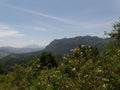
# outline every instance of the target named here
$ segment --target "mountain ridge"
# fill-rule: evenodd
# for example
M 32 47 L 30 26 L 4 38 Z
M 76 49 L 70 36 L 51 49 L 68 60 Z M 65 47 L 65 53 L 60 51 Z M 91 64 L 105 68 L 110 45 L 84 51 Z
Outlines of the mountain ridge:
M 56 39 L 54 40 L 47 46 L 42 50 L 37 51 L 29 53 L 15 54 L 11 54 L 6 57 L 5 57 L 1 59 L 0 58 L 0 62 L 4 62 L 2 63 L 12 66 L 10 65 L 19 64 L 24 64 L 31 60 L 34 60 L 34 58 L 40 56 L 41 53 L 47 51 L 47 52 L 51 52 L 56 56 L 58 60 L 62 60 L 60 59 L 64 56 L 62 55 L 69 54 L 71 49 L 73 49 L 79 45 L 84 45 L 88 46 L 89 45 L 93 47 L 97 47 L 99 51 L 103 51 L 105 49 L 107 42 L 108 44 L 109 39 L 105 39 L 94 36 L 95 37 L 91 36 L 77 36 L 79 37 L 68 38 Z
M 57 52 L 56 49 L 62 52 L 63 51 L 65 50 L 66 52 L 64 54 L 69 52 L 70 50 L 71 49 L 72 49 L 78 46 L 79 45 L 89 45 L 95 47 L 96 47 L 101 51 L 103 51 L 106 46 L 106 44 L 108 41 L 108 39 L 101 38 L 96 36 L 76 36 L 78 37 L 69 38 L 57 39 L 53 40 L 48 46 L 45 46 L 47 47 L 43 50 L 47 51 L 51 51 L 55 53 Z M 62 51 L 60 50 L 63 49 Z M 63 46 L 65 47 L 62 47 Z
M 42 50 L 43 49 L 45 48 L 43 47 L 41 47 L 35 44 L 31 44 L 33 45 L 29 45 L 24 47 L 19 48 L 15 47 L 7 46 L 0 47 L 0 59 L 13 54 L 22 54 L 29 53 Z

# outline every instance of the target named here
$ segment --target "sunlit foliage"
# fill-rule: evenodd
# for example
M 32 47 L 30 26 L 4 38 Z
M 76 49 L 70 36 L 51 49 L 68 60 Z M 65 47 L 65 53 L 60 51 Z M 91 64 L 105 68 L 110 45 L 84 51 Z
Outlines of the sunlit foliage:
M 103 54 L 99 54 L 98 50 L 95 47 L 81 45 L 76 48 L 71 50 L 71 52 L 69 55 L 65 55 L 61 63 L 59 63 L 58 67 L 52 67 L 38 70 L 34 70 L 36 69 L 32 66 L 36 66 L 41 65 L 40 61 L 42 61 L 40 59 L 48 60 L 50 59 L 48 57 L 49 55 L 45 53 L 41 54 L 44 56 L 40 56 L 40 58 L 33 61 L 33 64 L 29 65 L 24 68 L 23 67 L 19 65 L 15 65 L 13 68 L 13 72 L 11 72 L 7 74 L 1 74 L 0 77 L 0 90 L 119 90 L 120 86 L 120 49 L 106 50 Z M 48 65 L 49 61 L 48 63 L 44 64 L 49 67 Z

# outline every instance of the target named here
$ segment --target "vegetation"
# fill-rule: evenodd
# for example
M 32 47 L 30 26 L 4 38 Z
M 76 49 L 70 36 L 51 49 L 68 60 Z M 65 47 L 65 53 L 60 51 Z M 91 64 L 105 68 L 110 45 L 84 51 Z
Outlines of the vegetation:
M 52 41 L 46 48 L 40 51 L 35 52 L 31 53 L 29 53 L 17 54 L 10 53 L 6 55 L 7 54 L 2 54 L 3 52 L 3 50 L 1 54 L 0 52 L 0 62 L 3 63 L 8 71 L 11 71 L 11 66 L 13 66 L 15 64 L 23 65 L 34 59 L 35 57 L 39 57 L 42 52 L 51 52 L 55 55 L 57 60 L 61 61 L 61 60 L 65 53 L 66 54 L 70 53 L 70 50 L 80 45 L 84 45 L 88 46 L 89 45 L 93 47 L 97 47 L 99 51 L 104 51 L 105 47 L 106 47 L 106 43 L 107 43 L 109 39 L 105 39 L 93 36 L 78 36 L 80 37 L 69 38 L 65 38 Z M 23 49 L 21 48 L 16 50 L 15 47 L 14 49 L 10 49 L 11 52 L 13 51 L 17 51 L 16 53 L 19 51 L 21 52 L 22 49 L 22 51 L 26 51 L 26 50 L 24 47 Z M 6 51 L 4 47 L 5 53 L 7 53 L 8 52 L 6 48 Z M 1 48 L 0 50 L 1 52 Z
M 37 57 L 26 65 L 24 67 L 20 65 L 16 65 L 12 67 L 14 71 L 6 73 L 1 73 L 0 76 L 0 90 L 119 90 L 120 88 L 120 49 L 118 46 L 110 48 L 108 48 L 103 52 L 105 53 L 100 53 L 97 48 L 90 46 L 83 45 L 79 45 L 79 46 L 71 50 L 71 53 L 64 56 L 61 62 L 57 62 L 54 55 L 52 53 L 48 52 L 44 52 L 40 55 L 42 56 Z M 0 70 L 1 72 L 2 68 L 0 65 Z M 118 37 L 114 39 L 118 40 Z M 113 38 L 113 36 L 110 37 Z
M 106 51 L 105 51 L 103 55 L 99 54 L 97 49 L 90 46 L 88 46 L 80 45 L 80 46 L 72 50 L 70 54 L 64 56 L 62 61 L 57 67 L 56 64 L 55 59 L 53 55 L 50 53 L 48 53 L 44 52 L 41 56 L 34 60 L 28 65 L 24 68 L 23 67 L 19 65 L 15 65 L 13 68 L 13 72 L 10 72 L 6 74 L 1 74 L 0 77 L 0 90 L 119 90 L 120 86 L 120 71 L 119 73 L 120 67 L 120 49 L 114 49 L 114 53 L 111 49 Z
M 113 25 L 113 29 L 111 33 L 109 33 L 110 37 L 114 40 L 114 45 L 118 47 L 120 47 L 120 18 L 119 21 L 114 23 Z
M 80 45 L 87 45 L 88 46 L 89 45 L 93 47 L 97 47 L 99 49 L 97 50 L 103 51 L 105 48 L 106 44 L 108 41 L 108 39 L 105 39 L 93 36 L 80 36 L 78 37 L 70 38 L 66 38 L 55 40 L 48 45 L 45 49 L 45 51 L 52 51 L 55 55 L 59 55 L 59 54 L 63 55 L 70 52 L 70 50 Z

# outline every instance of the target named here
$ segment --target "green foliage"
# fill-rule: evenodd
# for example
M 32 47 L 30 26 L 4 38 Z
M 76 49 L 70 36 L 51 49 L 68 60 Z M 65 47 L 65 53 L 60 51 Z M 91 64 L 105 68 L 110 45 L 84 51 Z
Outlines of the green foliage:
M 100 52 L 96 49 L 98 48 L 94 48 L 90 46 L 79 45 L 78 47 L 72 50 L 73 57 L 78 58 L 76 59 L 81 59 L 85 61 L 89 60 L 87 59 L 92 59 L 96 60 L 97 57 L 99 53 Z
M 2 70 L 2 65 L 0 65 L 0 90 L 120 90 L 120 47 L 119 49 L 120 43 L 120 22 L 116 22 L 113 27 L 114 29 L 109 35 L 113 38 L 114 38 L 116 42 L 114 46 L 109 44 L 108 48 L 103 52 L 105 53 L 99 53 L 98 49 L 94 47 L 84 45 L 80 45 L 74 49 L 71 50 L 71 53 L 64 56 L 62 61 L 58 64 L 55 57 L 52 53 L 48 52 L 43 52 L 40 57 L 36 57 L 36 59 L 30 62 L 27 66 L 15 65 L 13 67 L 13 71 L 6 74 L 4 73 L 5 74 L 2 73 L 3 69 Z M 75 40 L 71 39 L 63 39 L 63 41 L 67 44 L 63 43 L 59 44 L 58 41 L 51 43 L 49 47 L 46 47 L 49 51 L 52 46 L 54 52 L 59 53 L 57 52 L 60 48 L 60 52 L 66 52 L 69 48 L 70 50 L 69 46 L 66 50 L 67 45 L 69 44 L 71 48 L 72 47 L 76 46 L 79 41 L 79 37 L 76 37 Z M 15 61 L 16 63 L 16 57 L 19 61 L 19 58 L 13 55 L 12 57 Z M 91 37 L 87 36 L 89 37 L 86 37 L 85 41 L 89 39 Z M 99 38 L 97 38 L 97 40 L 100 46 L 101 43 L 99 43 Z M 76 43 L 77 41 L 77 44 L 74 45 L 69 43 Z M 56 47 L 53 46 L 56 45 L 58 49 L 56 50 Z M 95 41 L 92 41 L 92 45 L 93 43 Z M 24 60 L 26 58 L 23 58 L 23 62 Z M 63 46 L 62 47 L 62 48 L 59 47 Z
M 99 48 L 97 49 L 101 51 L 105 49 L 105 46 L 108 41 L 108 39 L 105 39 L 97 37 L 93 36 L 95 37 L 91 36 L 85 36 L 81 37 L 83 36 L 79 36 L 77 37 L 71 38 L 67 38 L 59 39 L 52 41 L 45 49 L 45 51 L 50 51 L 54 53 L 56 55 L 63 55 L 69 53 L 71 49 L 72 49 L 78 46 L 79 45 L 84 45 L 88 46 L 89 45 L 95 47 Z
M 51 69 L 53 67 L 57 67 L 57 62 L 54 55 L 51 53 L 47 52 L 43 52 L 40 57 L 40 65 L 42 68 L 47 67 L 49 69 Z
M 103 54 L 100 54 L 96 48 L 89 46 L 88 46 L 81 45 L 76 48 L 71 50 L 71 52 L 69 55 L 65 55 L 63 58 L 62 62 L 57 66 L 59 67 L 53 68 L 57 65 L 51 60 L 55 60 L 55 57 L 50 53 L 44 52 L 40 57 L 35 60 L 30 64 L 24 68 L 23 67 L 19 65 L 15 65 L 13 68 L 13 72 L 3 75 L 0 75 L 0 90 L 119 90 L 120 86 L 120 49 L 116 48 L 107 49 Z M 36 67 L 38 69 L 35 71 Z M 44 68 L 48 67 L 47 68 L 47 69 Z
M 34 59 L 32 63 L 31 61 L 31 64 L 33 68 L 33 69 L 35 72 L 36 73 L 37 73 L 42 70 L 47 69 L 51 69 L 58 66 L 57 61 L 55 57 L 52 53 L 48 52 L 43 52 L 39 58 L 38 56 L 35 60 Z
M 0 74 L 4 73 L 3 72 L 3 66 L 0 62 Z
M 70 52 L 70 50 L 76 47 L 81 44 L 86 45 L 88 45 L 93 46 L 98 48 L 98 50 L 103 51 L 107 42 L 108 42 L 108 39 L 105 39 L 93 36 L 82 36 L 84 37 L 78 36 L 79 37 L 69 38 L 65 38 L 57 40 L 52 41 L 46 48 L 40 51 L 30 53 L 26 53 L 20 54 L 6 53 L 9 51 L 7 50 L 6 49 L 4 53 L 4 47 L 3 50 L 0 50 L 0 62 L 4 63 L 5 66 L 7 71 L 11 71 L 11 66 L 13 66 L 15 64 L 23 65 L 27 63 L 31 60 L 32 60 L 36 57 L 38 57 L 41 53 L 45 51 L 49 51 L 53 53 L 56 57 L 58 61 L 59 60 L 60 61 L 64 55 L 65 54 L 71 53 Z M 11 52 L 16 52 L 17 53 L 18 52 L 22 52 L 21 51 L 21 49 L 18 49 L 17 48 L 17 52 L 16 51 L 16 48 L 15 51 L 13 47 L 12 49 L 10 49 Z M 27 52 L 26 51 L 26 50 L 22 50 L 23 51 Z
M 111 33 L 109 33 L 110 37 L 113 39 L 114 43 L 113 44 L 118 47 L 120 47 L 120 18 L 119 21 L 114 23 L 113 25 L 113 29 Z

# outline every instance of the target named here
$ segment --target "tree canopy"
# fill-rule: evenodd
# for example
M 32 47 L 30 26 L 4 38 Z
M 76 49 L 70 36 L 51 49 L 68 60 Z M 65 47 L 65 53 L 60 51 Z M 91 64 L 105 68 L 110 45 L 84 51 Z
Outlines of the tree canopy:
M 120 47 L 120 19 L 119 17 L 119 21 L 114 23 L 113 25 L 113 29 L 111 33 L 109 33 L 109 35 L 114 41 L 114 45 Z
M 46 67 L 50 69 L 53 67 L 56 67 L 57 65 L 56 59 L 54 55 L 52 53 L 48 52 L 43 52 L 40 57 L 40 63 L 41 67 Z

